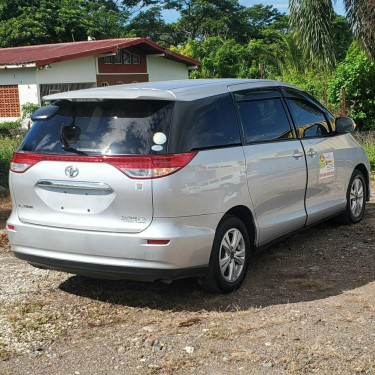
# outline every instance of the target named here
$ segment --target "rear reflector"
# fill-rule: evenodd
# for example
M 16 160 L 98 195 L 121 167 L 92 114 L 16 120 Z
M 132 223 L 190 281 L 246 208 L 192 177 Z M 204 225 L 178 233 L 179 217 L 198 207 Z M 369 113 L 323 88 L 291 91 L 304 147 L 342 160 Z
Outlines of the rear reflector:
M 15 230 L 15 226 L 13 225 L 8 224 L 7 227 L 9 230 Z
M 170 240 L 147 240 L 147 244 L 152 245 L 166 245 L 170 243 Z
M 173 174 L 184 167 L 193 159 L 197 152 L 184 153 L 180 154 L 159 155 L 119 156 L 91 156 L 69 155 L 43 154 L 15 152 L 10 165 L 10 171 L 17 173 L 23 173 L 40 161 L 84 162 L 91 163 L 106 163 L 115 167 L 132 179 L 149 179 L 162 177 Z

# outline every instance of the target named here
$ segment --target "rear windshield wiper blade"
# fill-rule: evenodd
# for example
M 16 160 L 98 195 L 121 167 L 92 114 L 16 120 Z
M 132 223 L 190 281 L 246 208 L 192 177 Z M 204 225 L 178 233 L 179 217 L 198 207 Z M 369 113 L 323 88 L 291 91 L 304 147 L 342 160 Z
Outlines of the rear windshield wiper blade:
M 88 155 L 88 154 L 82 151 L 78 150 L 74 148 L 68 147 L 63 146 L 63 148 L 62 146 L 63 150 L 66 150 L 64 151 L 75 153 L 79 155 Z

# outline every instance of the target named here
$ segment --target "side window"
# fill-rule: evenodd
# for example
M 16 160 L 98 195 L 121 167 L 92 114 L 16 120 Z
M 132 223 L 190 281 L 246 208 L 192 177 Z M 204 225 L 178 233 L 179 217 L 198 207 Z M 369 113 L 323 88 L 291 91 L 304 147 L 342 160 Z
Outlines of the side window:
M 172 142 L 170 142 L 170 148 L 177 152 L 186 152 L 194 150 L 211 148 L 212 147 L 224 147 L 241 143 L 239 131 L 233 102 L 230 94 L 226 94 L 205 99 L 188 102 L 176 102 L 173 127 Z
M 296 125 L 299 138 L 321 137 L 329 135 L 331 131 L 326 119 L 322 111 L 318 108 L 312 104 L 304 100 L 300 99 L 287 99 L 293 117 Z
M 249 101 L 239 102 L 238 105 L 239 111 L 245 134 L 245 142 L 248 143 L 266 141 L 278 140 L 294 138 L 293 131 L 290 125 L 283 106 L 280 99 L 276 98 L 277 99 L 269 99 Z

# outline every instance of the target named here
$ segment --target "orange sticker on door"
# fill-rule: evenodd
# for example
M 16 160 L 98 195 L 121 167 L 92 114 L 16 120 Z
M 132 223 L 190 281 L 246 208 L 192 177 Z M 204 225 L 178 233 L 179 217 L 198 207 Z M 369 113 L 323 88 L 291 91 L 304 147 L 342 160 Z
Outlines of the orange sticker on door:
M 334 156 L 333 152 L 328 152 L 330 153 L 325 153 L 320 155 L 319 158 L 319 179 L 323 179 L 325 178 L 334 176 L 334 168 L 335 170 L 334 163 Z

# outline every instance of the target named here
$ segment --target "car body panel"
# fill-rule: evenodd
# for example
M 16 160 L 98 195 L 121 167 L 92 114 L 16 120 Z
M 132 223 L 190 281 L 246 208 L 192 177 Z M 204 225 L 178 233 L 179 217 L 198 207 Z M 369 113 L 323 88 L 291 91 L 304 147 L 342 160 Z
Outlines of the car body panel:
M 246 168 L 244 158 L 244 154 L 242 146 L 237 147 L 200 151 L 189 164 L 177 173 L 167 177 L 153 180 L 153 190 L 154 212 L 154 217 L 173 217 L 220 213 L 224 213 L 233 207 L 240 205 L 246 205 L 252 211 L 252 205 L 247 187 L 246 178 Z
M 347 170 L 345 160 L 350 154 L 350 150 L 345 150 L 338 148 L 342 142 L 341 137 L 324 137 L 320 138 L 303 139 L 302 142 L 306 153 L 306 157 L 308 174 L 308 181 L 306 193 L 306 209 L 308 217 L 307 225 L 321 220 L 325 217 L 331 216 L 344 210 L 346 205 L 347 178 L 353 171 Z
M 16 230 L 8 230 L 9 239 L 14 252 L 64 260 L 72 260 L 78 262 L 91 262 L 97 264 L 105 264 L 114 266 L 167 269 L 175 269 L 198 266 L 208 265 L 212 243 L 217 225 L 221 218 L 222 214 L 204 215 L 169 219 L 155 218 L 151 225 L 140 234 L 132 233 L 111 233 L 103 231 L 90 231 L 31 224 L 20 221 L 14 210 L 8 222 L 13 224 Z M 148 244 L 147 240 L 171 240 L 168 245 L 158 245 Z
M 26 223 L 50 226 L 63 228 L 135 233 L 142 231 L 150 225 L 153 216 L 152 197 L 152 180 L 139 181 L 131 179 L 113 166 L 105 163 L 50 161 L 43 161 L 38 163 L 24 173 L 10 173 L 10 182 L 15 198 L 15 204 L 19 218 Z M 73 178 L 67 177 L 65 171 L 72 166 L 77 169 L 79 174 Z M 52 184 L 58 182 L 66 187 L 40 185 L 40 181 L 46 181 Z M 91 189 L 90 184 L 103 185 L 112 190 Z M 69 188 L 69 185 L 72 181 L 83 184 L 81 189 Z
M 306 166 L 304 157 L 297 158 L 293 156 L 296 152 L 303 155 L 303 150 L 299 140 L 291 140 L 289 141 L 283 141 L 248 145 L 244 147 L 246 163 L 248 188 L 254 204 L 255 215 L 258 225 L 257 245 L 261 245 L 296 229 L 304 226 L 306 221 L 306 213 L 304 203 L 304 198 L 306 186 Z

